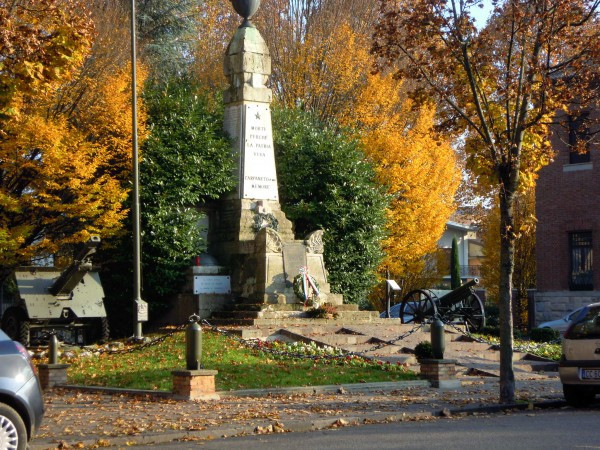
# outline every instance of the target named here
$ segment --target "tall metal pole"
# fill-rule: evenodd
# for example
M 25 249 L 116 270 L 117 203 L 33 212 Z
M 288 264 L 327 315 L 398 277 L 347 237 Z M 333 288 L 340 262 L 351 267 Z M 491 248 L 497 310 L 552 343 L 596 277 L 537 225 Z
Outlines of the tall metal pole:
M 132 205 L 133 225 L 134 255 L 134 302 L 133 306 L 134 339 L 142 339 L 142 324 L 139 320 L 138 309 L 142 303 L 141 294 L 141 262 L 140 223 L 139 182 L 139 167 L 137 117 L 137 93 L 136 89 L 137 85 L 136 74 L 136 27 L 135 0 L 131 0 L 131 67 L 132 89 L 132 154 L 133 176 L 133 198 Z

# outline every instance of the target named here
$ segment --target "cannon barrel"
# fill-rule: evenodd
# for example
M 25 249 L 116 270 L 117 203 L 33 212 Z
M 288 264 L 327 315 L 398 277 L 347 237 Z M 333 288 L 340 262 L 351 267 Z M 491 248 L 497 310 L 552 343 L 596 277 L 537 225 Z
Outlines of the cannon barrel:
M 478 285 L 479 282 L 477 278 L 475 278 L 458 287 L 447 294 L 439 298 L 438 303 L 443 307 L 448 307 L 465 299 L 472 291 L 472 287 Z
M 91 236 L 82 249 L 75 257 L 72 264 L 67 267 L 56 280 L 49 289 L 50 293 L 55 296 L 65 297 L 69 297 L 79 282 L 82 280 L 86 273 L 92 270 L 92 264 L 89 258 L 96 250 L 101 240 L 99 236 Z

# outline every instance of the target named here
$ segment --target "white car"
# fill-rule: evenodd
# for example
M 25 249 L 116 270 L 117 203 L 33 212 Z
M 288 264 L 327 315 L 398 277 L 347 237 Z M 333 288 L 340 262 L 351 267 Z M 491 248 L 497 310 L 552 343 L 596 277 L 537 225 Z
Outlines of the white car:
M 584 307 L 573 320 L 571 325 L 564 335 L 563 346 L 563 354 L 559 363 L 559 373 L 566 401 L 573 406 L 585 406 L 595 400 L 596 394 L 600 393 L 600 302 Z
M 538 328 L 550 328 L 558 331 L 562 334 L 564 334 L 571 324 L 573 320 L 577 317 L 580 311 L 586 307 L 581 307 L 561 318 L 556 320 L 550 321 L 545 322 L 538 325 Z

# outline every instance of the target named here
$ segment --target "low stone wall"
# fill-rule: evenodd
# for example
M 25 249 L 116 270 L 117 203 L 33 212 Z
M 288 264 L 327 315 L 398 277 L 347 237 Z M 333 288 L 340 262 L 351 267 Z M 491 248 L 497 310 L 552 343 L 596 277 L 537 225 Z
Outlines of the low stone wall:
M 535 292 L 534 296 L 535 302 L 535 324 L 536 326 L 543 322 L 559 319 L 568 313 L 582 306 L 592 303 L 600 302 L 600 291 L 555 291 L 553 292 Z

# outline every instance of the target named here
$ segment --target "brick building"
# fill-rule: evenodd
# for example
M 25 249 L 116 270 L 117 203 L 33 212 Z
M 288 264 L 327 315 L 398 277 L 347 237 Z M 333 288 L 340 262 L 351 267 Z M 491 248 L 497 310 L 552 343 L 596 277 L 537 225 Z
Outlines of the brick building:
M 600 302 L 600 148 L 598 144 L 598 119 L 600 110 L 596 110 L 570 115 L 561 112 L 557 117 L 562 126 L 555 126 L 551 138 L 556 154 L 553 162 L 541 170 L 537 186 L 536 198 L 537 232 L 536 252 L 537 262 L 537 291 L 535 295 L 535 324 L 561 317 L 574 309 L 592 302 Z

